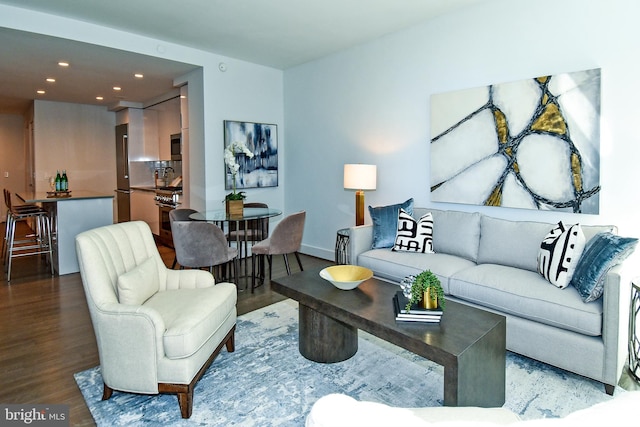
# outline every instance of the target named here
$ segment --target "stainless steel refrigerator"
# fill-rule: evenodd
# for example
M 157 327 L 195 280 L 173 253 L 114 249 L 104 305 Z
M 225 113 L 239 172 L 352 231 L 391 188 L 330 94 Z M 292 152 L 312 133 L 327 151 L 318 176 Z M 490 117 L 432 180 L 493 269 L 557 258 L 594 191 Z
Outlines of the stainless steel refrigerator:
M 116 141 L 116 158 L 117 180 L 116 198 L 117 208 L 117 223 L 130 221 L 130 194 L 129 173 L 128 150 L 128 124 L 122 124 L 115 127 Z

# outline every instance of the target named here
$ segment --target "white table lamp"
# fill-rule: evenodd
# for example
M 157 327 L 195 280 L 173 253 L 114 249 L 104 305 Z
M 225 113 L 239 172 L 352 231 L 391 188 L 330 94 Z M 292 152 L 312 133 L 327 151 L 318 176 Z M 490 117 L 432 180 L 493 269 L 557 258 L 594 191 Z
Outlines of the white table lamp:
M 356 164 L 344 164 L 344 188 L 357 190 L 356 193 L 356 226 L 364 224 L 364 190 L 376 190 L 376 181 L 377 169 L 376 165 Z

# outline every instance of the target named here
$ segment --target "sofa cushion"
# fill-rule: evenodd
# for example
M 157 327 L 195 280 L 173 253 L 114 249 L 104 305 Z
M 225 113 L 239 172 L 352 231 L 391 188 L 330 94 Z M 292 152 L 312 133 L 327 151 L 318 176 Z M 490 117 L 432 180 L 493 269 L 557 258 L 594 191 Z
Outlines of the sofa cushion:
M 537 257 L 541 242 L 553 227 L 552 224 L 547 223 L 520 221 L 512 221 L 484 216 L 481 217 L 481 233 L 478 258 L 478 264 L 498 264 L 515 267 L 537 272 Z
M 471 213 L 455 211 L 430 210 L 434 218 L 433 243 L 433 248 L 435 252 L 456 255 L 467 259 L 476 262 L 478 257 L 478 250 L 480 235 L 480 221 L 481 215 L 476 212 Z M 417 207 L 414 211 L 414 215 L 423 214 Z
M 554 225 L 549 223 L 522 221 L 512 221 L 485 216 L 481 216 L 481 233 L 477 264 L 489 263 L 515 267 L 537 272 L 537 257 L 541 242 Z M 597 226 L 581 225 L 587 242 L 596 234 L 603 231 L 612 231 L 615 227 L 607 225 Z M 437 219 L 434 213 L 434 250 L 439 251 L 436 243 Z
M 433 241 L 432 237 L 433 227 L 433 218 L 430 212 L 424 215 L 417 221 L 409 214 L 401 208 L 398 215 L 396 238 L 392 251 L 405 251 L 425 253 L 433 253 Z
M 118 299 L 121 304 L 132 305 L 141 305 L 159 291 L 159 276 L 155 258 L 151 257 L 146 260 L 134 268 L 118 277 L 117 285 L 118 293 Z
M 393 205 L 374 207 L 368 207 L 370 215 L 372 219 L 373 227 L 373 238 L 372 249 L 383 248 L 391 248 L 394 244 L 396 235 L 398 215 L 399 209 L 403 209 L 411 215 L 413 215 L 413 199 L 411 198 L 402 203 Z
M 186 358 L 197 352 L 222 325 L 229 316 L 235 314 L 235 288 L 218 286 L 204 288 L 171 290 L 158 292 L 143 305 L 157 311 L 163 319 L 166 328 L 163 335 L 163 340 L 165 355 L 171 359 Z
M 597 300 L 603 293 L 605 277 L 609 270 L 620 263 L 630 255 L 637 245 L 638 239 L 621 237 L 609 232 L 598 233 L 587 245 L 581 257 L 578 262 L 571 284 L 577 289 L 584 302 L 589 302 Z
M 541 244 L 537 259 L 538 265 L 538 272 L 547 280 L 552 284 L 560 288 L 566 288 L 570 282 L 579 259 L 585 247 L 585 238 L 580 225 L 578 224 L 568 227 L 561 220 L 545 237 Z
M 601 301 L 585 305 L 577 291 L 573 286 L 562 289 L 550 286 L 546 280 L 536 272 L 494 264 L 482 264 L 456 273 L 449 279 L 449 293 L 457 298 L 484 306 L 508 314 L 591 336 L 600 336 L 602 332 L 602 317 L 603 309 Z
M 430 270 L 440 279 L 444 292 L 448 294 L 448 279 L 456 272 L 474 266 L 474 263 L 463 258 L 447 254 L 435 253 L 427 254 L 407 252 L 394 252 L 388 249 L 375 249 L 363 253 L 358 256 L 358 265 L 371 269 L 376 277 L 386 279 L 398 283 L 404 278 L 409 275 L 416 275 L 426 270 Z

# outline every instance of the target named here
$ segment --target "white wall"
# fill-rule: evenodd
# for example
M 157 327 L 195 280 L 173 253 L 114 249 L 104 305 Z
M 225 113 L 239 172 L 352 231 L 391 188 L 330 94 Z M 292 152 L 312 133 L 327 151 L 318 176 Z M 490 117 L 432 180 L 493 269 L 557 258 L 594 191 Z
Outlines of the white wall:
M 109 194 L 113 194 L 116 185 L 115 166 L 115 114 L 105 107 L 37 100 L 34 104 L 34 129 L 35 181 L 36 191 L 50 191 L 49 178 L 56 175 L 56 171 L 67 171 L 70 190 L 86 190 Z
M 191 74 L 195 81 L 188 80 L 190 100 L 189 156 L 188 165 L 194 170 L 188 180 L 190 207 L 197 209 L 221 209 L 224 197 L 223 120 L 241 120 L 279 124 L 282 130 L 284 120 L 283 107 L 283 87 L 282 72 L 273 68 L 265 67 L 160 40 L 60 17 L 4 5 L 0 5 L 0 26 L 25 31 L 70 39 L 201 66 L 203 72 Z M 248 190 L 248 201 L 263 201 L 274 207 L 284 209 L 284 185 L 275 188 Z M 284 156 L 285 148 L 284 132 L 280 132 L 279 150 Z M 223 73 L 217 68 L 220 62 L 227 63 L 227 71 Z M 285 172 L 285 164 L 280 162 L 281 178 Z M 201 84 L 203 89 L 201 94 L 193 93 Z
M 0 114 L 0 173 L 1 187 L 9 190 L 13 193 L 24 191 L 26 182 L 24 165 L 25 157 L 25 128 L 23 116 L 16 115 Z M 0 205 L 0 221 L 5 221 L 6 217 L 6 208 L 3 200 Z M 15 200 L 15 195 L 11 195 L 13 203 L 20 203 Z
M 640 223 L 637 219 L 640 202 L 640 193 L 635 187 L 638 180 L 637 160 L 640 155 L 640 134 L 636 128 L 640 111 L 635 95 L 640 93 L 640 61 L 635 53 L 640 34 L 637 18 L 640 14 L 640 2 L 632 0 L 550 0 L 528 1 L 498 0 L 481 4 L 332 56 L 285 71 L 285 111 L 287 148 L 286 205 L 289 211 L 307 209 L 303 251 L 332 259 L 336 230 L 354 224 L 354 192 L 342 189 L 342 168 L 344 163 L 373 163 L 378 165 L 377 191 L 366 192 L 366 203 L 374 206 L 400 202 L 412 196 L 418 206 L 482 212 L 492 216 L 516 219 L 618 224 L 620 234 L 640 237 Z M 429 182 L 430 96 L 437 93 L 590 68 L 602 68 L 601 198 L 600 215 L 584 215 L 430 202 Z

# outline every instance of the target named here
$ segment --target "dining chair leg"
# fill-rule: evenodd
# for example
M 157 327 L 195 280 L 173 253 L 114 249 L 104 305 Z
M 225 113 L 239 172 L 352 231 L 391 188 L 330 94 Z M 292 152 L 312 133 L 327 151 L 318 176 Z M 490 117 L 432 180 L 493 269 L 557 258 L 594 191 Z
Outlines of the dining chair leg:
M 237 258 L 235 258 L 232 260 L 233 266 L 233 283 L 237 285 L 238 285 L 239 281 L 238 276 L 239 267 L 238 266 L 238 262 Z
M 287 275 L 291 275 L 291 271 L 288 259 L 288 255 L 287 254 L 283 254 L 283 256 L 287 273 Z
M 267 255 L 267 259 L 269 266 L 269 282 L 271 282 L 272 278 L 272 255 Z
M 255 266 L 256 255 L 252 253 L 251 257 L 252 261 L 252 266 L 251 285 L 251 293 L 253 293 L 255 289 L 256 273 L 256 264 Z
M 296 258 L 301 271 L 304 271 L 303 268 L 300 257 L 298 253 L 299 252 L 294 252 Z
M 177 262 L 177 257 L 174 256 L 174 259 L 172 264 L 171 269 L 175 269 Z

